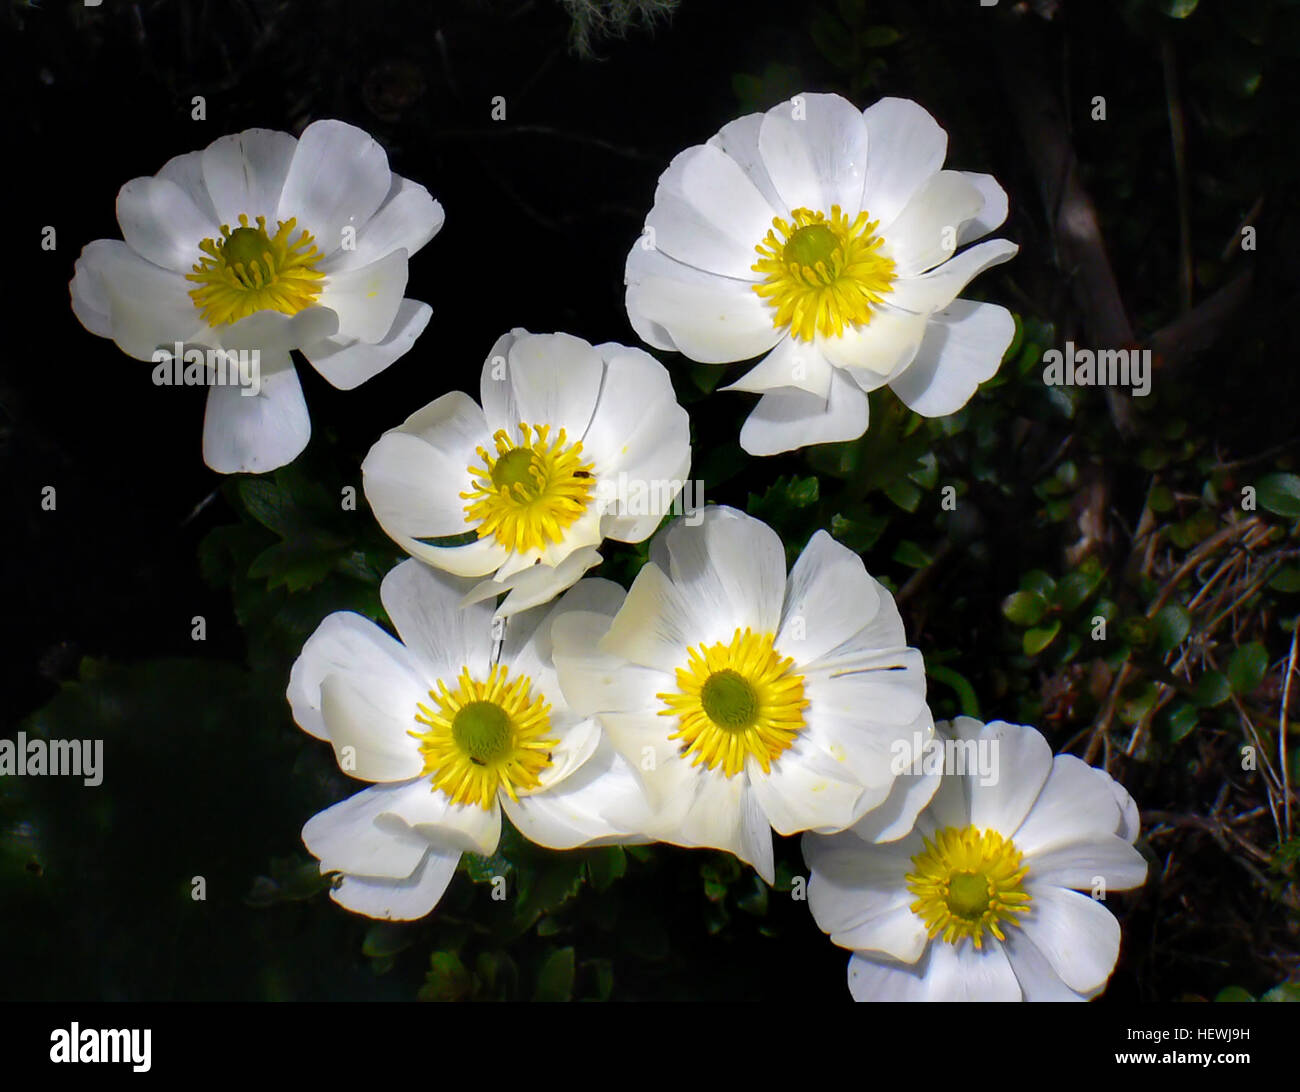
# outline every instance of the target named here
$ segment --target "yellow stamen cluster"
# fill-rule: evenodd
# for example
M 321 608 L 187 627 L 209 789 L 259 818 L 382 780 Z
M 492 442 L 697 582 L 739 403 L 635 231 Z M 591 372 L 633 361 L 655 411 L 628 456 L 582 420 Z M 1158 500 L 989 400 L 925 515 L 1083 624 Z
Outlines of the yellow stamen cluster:
M 304 230 L 295 235 L 296 219 L 280 221 L 273 237 L 267 233 L 265 217 L 256 217 L 256 226 L 250 226 L 247 214 L 240 214 L 238 228 L 221 225 L 222 239 L 205 238 L 198 246 L 204 255 L 185 278 L 200 285 L 188 293 L 205 321 L 212 326 L 228 325 L 259 311 L 272 310 L 290 316 L 314 304 L 324 285 L 324 274 L 315 267 L 323 257 L 310 233 Z
M 501 545 L 521 553 L 561 542 L 565 530 L 574 523 L 592 502 L 595 486 L 591 463 L 582 462 L 583 443 L 568 444 L 564 428 L 551 442 L 549 425 L 533 426 L 519 423 L 520 444 L 513 444 L 504 428 L 494 433 L 495 456 L 481 446 L 476 451 L 483 464 L 468 467 L 472 488 L 459 496 L 471 502 L 464 507 L 467 523 L 474 526 L 480 539 L 492 534 Z
M 1004 925 L 1020 926 L 1016 916 L 1027 912 L 1031 898 L 1022 885 L 1029 870 L 1016 846 L 994 830 L 971 827 L 942 829 L 925 842 L 925 850 L 911 859 L 915 871 L 906 877 L 908 889 L 916 898 L 909 908 L 921 917 L 931 938 L 938 936 L 956 947 L 969 937 L 977 950 L 982 946 L 987 931 L 1000 941 L 1005 941 Z
M 805 699 L 803 677 L 792 672 L 793 660 L 775 652 L 773 634 L 756 635 L 748 629 L 737 629 L 729 644 L 700 645 L 688 650 L 688 663 L 675 671 L 679 692 L 656 694 L 666 707 L 658 715 L 679 717 L 679 729 L 668 738 L 682 740 L 682 754 L 692 756 L 692 766 L 704 763 L 709 771 L 721 766 L 727 778 L 743 770 L 747 756 L 755 756 L 765 774 L 805 726 L 803 711 L 810 703 Z
M 765 275 L 764 282 L 753 285 L 754 291 L 774 308 L 773 323 L 776 327 L 788 326 L 794 338 L 812 342 L 818 330 L 824 336 L 841 336 L 846 325 L 864 325 L 870 322 L 873 308 L 890 292 L 895 276 L 895 261 L 879 253 L 885 241 L 874 233 L 879 221 L 871 221 L 864 210 L 851 223 L 838 206 L 833 206 L 829 219 L 824 213 L 803 208 L 792 211 L 793 223 L 777 216 L 763 241 L 755 248 L 761 259 L 752 266 L 753 271 Z
M 515 801 L 520 793 L 539 788 L 539 774 L 552 764 L 551 751 L 558 741 L 545 737 L 550 728 L 550 707 L 541 695 L 531 698 L 532 679 L 523 674 L 511 681 L 506 666 L 493 665 L 485 682 L 474 679 L 467 668 L 462 670 L 452 691 L 440 680 L 429 696 L 436 708 L 418 702 L 415 719 L 429 730 L 408 732 L 417 740 L 424 760 L 423 775 L 430 777 L 434 789 L 444 791 L 455 804 L 476 804 L 488 810 L 502 789 Z

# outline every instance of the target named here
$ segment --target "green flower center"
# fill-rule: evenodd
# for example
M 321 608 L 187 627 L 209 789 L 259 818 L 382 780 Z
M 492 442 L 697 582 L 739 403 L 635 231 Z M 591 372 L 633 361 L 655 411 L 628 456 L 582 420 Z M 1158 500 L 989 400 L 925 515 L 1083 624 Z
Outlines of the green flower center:
M 511 720 L 499 704 L 489 701 L 475 701 L 465 705 L 455 715 L 452 725 L 452 737 L 461 749 L 478 765 L 487 765 L 507 755 L 512 745 Z
M 825 262 L 829 268 L 832 255 L 839 244 L 839 239 L 829 227 L 822 223 L 816 223 L 797 229 L 784 245 L 782 256 L 787 266 L 807 267 L 815 269 L 818 262 Z
M 239 227 L 234 230 L 221 248 L 222 257 L 227 267 L 242 281 L 253 284 L 255 267 L 259 270 L 262 282 L 270 281 L 273 265 L 268 261 L 272 248 L 271 240 L 263 229 L 251 227 Z M 242 274 L 238 267 L 242 265 Z
M 526 447 L 520 447 L 509 451 L 496 461 L 491 469 L 490 476 L 493 483 L 498 489 L 520 485 L 530 492 L 534 491 L 538 485 L 538 478 L 541 471 L 538 460 L 532 450 Z
M 743 676 L 730 668 L 710 674 L 700 691 L 700 703 L 705 713 L 715 725 L 728 730 L 739 730 L 747 728 L 754 724 L 757 718 L 759 705 L 758 696 L 752 684 Z
M 951 878 L 948 899 L 948 907 L 954 915 L 971 921 L 980 919 L 989 908 L 990 903 L 988 878 L 981 873 L 963 872 L 954 874 Z

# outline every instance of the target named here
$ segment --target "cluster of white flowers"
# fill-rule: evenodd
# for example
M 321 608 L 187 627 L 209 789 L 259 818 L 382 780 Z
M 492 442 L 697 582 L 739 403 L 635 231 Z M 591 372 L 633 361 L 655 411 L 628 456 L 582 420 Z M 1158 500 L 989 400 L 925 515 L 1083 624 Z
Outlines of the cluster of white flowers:
M 342 771 L 372 786 L 312 818 L 302 834 L 343 907 L 383 920 L 416 920 L 435 908 L 464 853 L 493 854 L 505 816 L 522 835 L 550 849 L 652 841 L 729 851 L 774 883 L 773 833 L 804 834 L 811 912 L 833 942 L 852 950 L 848 985 L 857 999 L 1085 999 L 1103 990 L 1119 953 L 1119 926 L 1100 900 L 1145 880 L 1133 800 L 1105 773 L 1052 751 L 1032 727 L 931 719 L 921 653 L 909 647 L 895 601 L 852 551 L 818 530 L 788 572 L 782 539 L 758 519 L 713 505 L 656 533 L 691 470 L 689 422 L 662 363 L 642 349 L 513 329 L 489 349 L 477 401 L 458 391 L 438 397 L 379 438 L 362 465 L 365 494 L 380 526 L 411 556 L 383 579 L 381 600 L 398 636 L 351 612 L 327 616 L 294 663 L 287 696 L 298 725 L 334 748 Z M 764 358 L 729 389 L 763 393 L 739 438 L 757 456 L 862 435 L 870 391 L 886 384 L 918 414 L 953 413 L 996 371 L 1015 329 L 1005 308 L 956 298 L 974 275 L 1017 251 L 1001 239 L 967 247 L 1005 219 L 1007 196 L 990 176 L 943 170 L 947 135 L 919 105 L 888 98 L 861 112 L 839 96 L 809 94 L 733 122 L 668 165 L 626 269 L 628 319 L 645 343 L 712 364 Z M 427 305 L 403 299 L 407 261 L 442 225 L 442 209 L 423 188 L 391 173 L 383 150 L 362 132 L 337 122 L 316 122 L 299 139 L 258 129 L 223 139 L 123 188 L 117 208 L 125 240 L 87 246 L 70 289 L 83 324 L 145 360 L 161 345 L 261 348 L 265 383 L 255 399 L 211 391 L 204 444 L 208 464 L 224 472 L 270 469 L 295 458 L 311 427 L 288 353 L 296 347 L 337 387 L 354 387 L 406 353 L 431 316 Z M 655 535 L 630 589 L 585 576 L 606 538 L 635 544 Z M 950 743 L 992 747 L 992 770 L 942 772 L 923 758 Z M 606 488 L 617 480 L 662 484 L 639 506 Z

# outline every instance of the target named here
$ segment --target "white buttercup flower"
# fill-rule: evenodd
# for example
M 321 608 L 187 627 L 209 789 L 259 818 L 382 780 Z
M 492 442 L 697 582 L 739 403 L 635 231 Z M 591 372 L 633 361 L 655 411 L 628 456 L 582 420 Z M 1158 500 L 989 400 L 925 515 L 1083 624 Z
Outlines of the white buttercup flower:
M 481 407 L 463 392 L 446 393 L 377 440 L 362 465 L 364 491 L 379 524 L 407 553 L 441 569 L 466 577 L 487 577 L 471 592 L 468 602 L 509 593 L 498 612 L 502 617 L 549 600 L 602 559 L 596 549 L 604 538 L 633 543 L 647 539 L 671 508 L 690 468 L 689 416 L 676 402 L 667 370 L 645 351 L 610 343 L 595 346 L 564 333 L 537 335 L 518 329 L 496 341 L 481 374 Z
M 622 606 L 600 617 L 592 611 L 572 611 L 558 618 L 553 630 L 556 669 L 566 698 L 574 710 L 597 714 L 617 749 L 640 770 L 657 817 L 649 835 L 682 846 L 708 846 L 731 851 L 773 882 L 772 827 L 781 833 L 842 829 L 890 798 L 897 746 L 911 756 L 932 734 L 921 655 L 907 646 L 900 616 L 888 591 L 867 574 L 860 558 L 823 531 L 815 534 L 787 577 L 783 544 L 767 525 L 733 509 L 709 507 L 698 527 L 678 520 L 652 542 L 651 559 L 639 572 Z M 906 831 L 923 799 L 877 823 L 881 837 L 891 823 Z
M 344 874 L 332 897 L 350 910 L 381 919 L 410 920 L 427 915 L 445 891 L 463 851 L 491 855 L 497 849 L 503 811 L 526 838 L 552 849 L 640 840 L 646 805 L 637 774 L 608 744 L 595 720 L 571 711 L 562 698 L 550 659 L 550 629 L 556 612 L 566 607 L 601 610 L 621 598 L 622 590 L 606 580 L 585 580 L 554 608 L 516 616 L 508 624 L 495 657 L 492 609 L 482 604 L 460 608 L 466 583 L 409 559 L 390 571 L 381 585 L 382 602 L 402 641 L 359 615 L 344 611 L 328 615 L 305 645 L 292 670 L 287 695 L 297 723 L 311 735 L 330 742 L 345 773 L 374 785 L 313 817 L 303 829 L 304 843 L 321 862 L 321 871 Z
M 202 449 L 206 463 L 222 473 L 266 471 L 288 463 L 302 451 L 310 438 L 310 418 L 289 352 L 296 347 L 336 388 L 351 389 L 378 373 L 408 351 L 431 317 L 428 305 L 405 297 L 408 259 L 443 226 L 443 209 L 423 187 L 391 172 L 384 149 L 361 129 L 326 119 L 307 126 L 301 137 L 257 128 L 217 139 L 204 150 L 174 157 L 155 176 L 130 180 L 118 194 L 117 214 L 124 240 L 98 240 L 84 248 L 70 286 L 74 314 L 91 333 L 110 338 L 129 356 L 152 361 L 159 349 L 258 351 L 261 388 L 251 397 L 235 382 L 210 386 Z
M 997 239 L 955 252 L 1000 225 L 1008 212 L 1006 194 L 990 175 L 943 170 L 947 135 L 922 107 L 907 100 L 886 97 L 863 112 L 838 95 L 802 94 L 767 111 L 734 120 L 708 141 L 678 154 L 660 179 L 643 237 L 633 246 L 626 263 L 626 307 L 633 327 L 646 343 L 706 363 L 729 363 L 767 354 L 747 375 L 727 388 L 764 395 L 741 430 L 740 445 L 751 454 L 768 455 L 808 445 L 857 438 L 868 425 L 868 392 L 887 383 L 910 408 L 927 417 L 953 413 L 996 371 L 1014 333 L 1014 321 L 1005 307 L 955 298 L 977 273 L 1016 254 L 1016 245 Z
M 1048 742 L 1032 727 L 962 718 L 940 726 L 936 740 L 953 740 L 964 772 L 946 772 L 911 834 L 888 844 L 875 844 L 874 832 L 854 828 L 830 837 L 805 835 L 804 852 L 811 874 L 807 896 L 815 920 L 836 944 L 853 950 L 847 977 L 856 1000 L 1012 1001 L 1085 1000 L 1103 991 L 1118 957 L 1121 927 L 1100 900 L 1108 893 L 1142 885 L 1147 865 L 1133 845 L 1138 833 L 1138 812 L 1130 795 L 1108 775 L 1067 754 L 1053 758 Z M 976 771 L 970 757 L 981 747 L 993 747 L 992 777 Z

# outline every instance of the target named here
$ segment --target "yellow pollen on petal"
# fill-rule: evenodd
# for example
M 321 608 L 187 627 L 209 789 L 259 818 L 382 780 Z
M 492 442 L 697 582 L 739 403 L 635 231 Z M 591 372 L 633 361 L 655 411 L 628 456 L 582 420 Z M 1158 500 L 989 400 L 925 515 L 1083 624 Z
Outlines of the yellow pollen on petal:
M 467 524 L 473 525 L 480 539 L 491 535 L 508 550 L 523 552 L 562 542 L 565 531 L 581 517 L 594 498 L 593 464 L 582 461 L 583 443 L 568 444 L 565 429 L 561 429 L 552 442 L 548 425 L 535 426 L 519 423 L 520 443 L 514 444 L 504 428 L 494 433 L 495 454 L 481 447 L 476 450 L 482 464 L 466 468 L 471 476 L 471 489 L 458 495 L 469 502 L 464 508 Z
M 532 680 L 524 674 L 511 680 L 506 666 L 494 665 L 484 681 L 473 678 L 468 668 L 463 668 L 452 690 L 440 679 L 429 695 L 435 709 L 418 702 L 415 720 L 428 729 L 407 733 L 417 740 L 425 763 L 422 775 L 430 778 L 433 791 L 441 790 L 456 804 L 476 804 L 488 810 L 501 789 L 516 801 L 519 793 L 539 788 L 539 774 L 552 764 L 552 750 L 559 741 L 545 737 L 550 729 L 550 707 L 541 695 L 531 697 Z
M 811 342 L 818 331 L 824 336 L 841 336 L 846 326 L 869 324 L 873 308 L 890 293 L 895 277 L 896 262 L 880 253 L 885 239 L 874 233 L 880 222 L 871 220 L 864 209 L 851 223 L 838 205 L 832 207 L 830 216 L 804 208 L 794 210 L 789 222 L 778 216 L 762 242 L 754 248 L 761 259 L 751 267 L 754 272 L 764 274 L 764 281 L 751 287 L 773 310 L 774 327 L 788 327 L 793 337 Z
M 250 226 L 248 215 L 240 214 L 237 228 L 221 225 L 222 239 L 206 238 L 197 245 L 202 255 L 186 279 L 199 285 L 188 293 L 209 326 L 229 325 L 264 309 L 291 316 L 315 303 L 324 285 L 325 275 L 316 267 L 324 257 L 306 230 L 295 233 L 296 220 L 279 221 L 274 236 L 267 232 L 265 217 L 256 217 L 256 226 Z
M 1005 942 L 1004 926 L 1021 926 L 1017 916 L 1027 912 L 1032 898 L 1023 888 L 1029 870 L 1015 844 L 992 829 L 947 827 L 924 841 L 925 849 L 912 858 L 913 872 L 906 876 L 907 888 L 916 898 L 909 908 L 921 917 L 931 938 L 937 938 L 958 947 L 969 937 L 977 950 L 983 945 L 987 933 Z
M 683 756 L 692 756 L 692 766 L 703 764 L 710 770 L 720 767 L 728 778 L 743 770 L 747 756 L 755 756 L 765 774 L 805 726 L 803 711 L 808 705 L 802 676 L 791 671 L 794 661 L 775 652 L 773 634 L 756 635 L 749 629 L 737 629 L 730 643 L 689 648 L 687 664 L 676 671 L 677 692 L 656 694 L 665 706 L 658 715 L 678 717 L 679 729 L 667 738 L 681 740 Z

